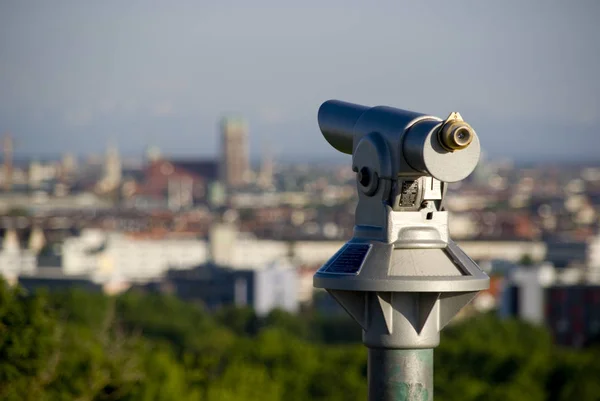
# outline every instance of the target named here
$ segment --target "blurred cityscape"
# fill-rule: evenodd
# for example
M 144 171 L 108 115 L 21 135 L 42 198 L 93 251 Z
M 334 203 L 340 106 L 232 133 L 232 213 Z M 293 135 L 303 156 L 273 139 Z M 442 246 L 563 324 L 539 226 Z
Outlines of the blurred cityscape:
M 219 124 L 220 153 L 209 159 L 172 158 L 150 145 L 139 159 L 120 155 L 117 143 L 107 144 L 104 154 L 83 156 L 67 153 L 57 160 L 38 160 L 14 157 L 16 145 L 9 133 L 2 138 L 2 164 L 0 168 L 0 272 L 10 284 L 18 283 L 26 289 L 83 287 L 88 290 L 115 294 L 135 288 L 145 291 L 173 294 L 185 300 L 200 301 L 211 311 L 226 306 L 249 306 L 261 317 L 278 308 L 293 312 L 312 307 L 326 314 L 345 313 L 326 294 L 312 289 L 312 274 L 352 236 L 356 199 L 355 176 L 348 164 L 295 164 L 276 159 L 266 151 L 258 164 L 250 161 L 248 143 L 251 130 L 243 117 L 225 117 Z M 580 347 L 597 341 L 600 335 L 600 165 L 516 165 L 510 162 L 483 159 L 469 179 L 450 186 L 446 207 L 450 212 L 450 236 L 491 276 L 491 289 L 480 294 L 462 315 L 495 311 L 501 316 L 514 316 L 548 328 L 557 344 Z

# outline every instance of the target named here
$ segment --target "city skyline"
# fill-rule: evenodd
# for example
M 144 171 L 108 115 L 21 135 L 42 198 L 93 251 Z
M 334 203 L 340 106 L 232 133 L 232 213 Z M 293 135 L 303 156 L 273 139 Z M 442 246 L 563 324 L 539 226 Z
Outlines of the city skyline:
M 442 117 L 456 110 L 476 129 L 490 157 L 506 157 L 519 161 L 594 159 L 600 104 L 600 50 L 600 30 L 595 21 L 600 5 L 596 2 L 580 2 L 577 8 L 561 2 L 508 2 L 488 4 L 430 2 L 426 4 L 385 2 L 374 8 L 357 2 L 305 3 L 290 8 L 271 1 L 222 5 L 180 1 L 177 5 L 107 2 L 84 5 L 76 2 L 60 1 L 51 3 L 2 3 L 0 14 L 0 132 L 10 131 L 15 139 L 15 155 L 56 155 L 68 151 L 80 154 L 100 153 L 109 139 L 116 139 L 123 154 L 136 154 L 148 144 L 159 146 L 165 154 L 204 157 L 219 154 L 218 119 L 225 114 L 240 114 L 248 120 L 250 153 L 255 160 L 266 144 L 279 158 L 344 160 L 322 138 L 315 118 L 321 102 L 333 98 L 374 106 L 380 104 L 426 112 Z

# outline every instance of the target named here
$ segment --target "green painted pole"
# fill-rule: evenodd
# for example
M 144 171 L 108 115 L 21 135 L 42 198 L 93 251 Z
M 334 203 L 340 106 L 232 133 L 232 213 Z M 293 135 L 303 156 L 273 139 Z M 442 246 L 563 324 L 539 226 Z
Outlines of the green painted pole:
M 369 401 L 433 401 L 433 349 L 419 349 L 415 350 L 368 348 L 368 381 Z

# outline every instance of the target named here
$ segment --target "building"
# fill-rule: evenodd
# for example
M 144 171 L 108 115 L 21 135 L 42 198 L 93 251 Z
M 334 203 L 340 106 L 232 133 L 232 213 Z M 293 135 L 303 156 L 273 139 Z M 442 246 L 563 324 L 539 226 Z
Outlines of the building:
M 321 264 L 303 265 L 298 268 L 298 296 L 300 304 L 308 305 L 313 303 L 314 297 L 314 293 L 319 289 L 315 289 L 313 285 L 313 276 L 318 270 L 321 266 Z
M 287 263 L 276 262 L 258 269 L 235 269 L 210 263 L 199 266 L 191 270 L 181 271 L 168 271 L 166 279 L 168 288 L 179 298 L 190 301 L 201 301 L 209 310 L 215 310 L 225 306 L 249 307 L 253 308 L 258 316 L 264 316 L 274 309 L 281 309 L 292 313 L 298 311 L 298 277 L 296 269 Z
M 570 268 L 556 269 L 550 264 L 540 265 L 514 268 L 508 276 L 504 286 L 501 304 L 499 311 L 501 316 L 508 317 L 516 317 L 537 325 L 544 325 L 550 330 L 556 343 L 565 346 L 580 347 L 600 341 L 600 285 L 585 281 L 585 270 Z
M 4 156 L 3 173 L 3 178 L 4 190 L 9 193 L 12 189 L 13 179 L 13 140 L 11 135 L 7 133 L 3 138 L 2 144 Z
M 554 285 L 545 290 L 545 315 L 548 326 L 557 344 L 578 347 L 585 346 L 592 343 L 598 344 L 600 340 L 600 285 L 582 284 L 574 285 Z
M 225 265 L 235 269 L 248 269 L 259 268 L 279 259 L 285 259 L 289 254 L 289 246 L 285 241 L 269 240 L 262 240 L 255 238 L 251 233 L 240 233 L 233 224 L 222 223 L 211 226 L 209 237 L 209 243 L 211 259 L 214 263 L 221 265 Z
M 97 195 L 89 192 L 84 192 L 57 197 L 51 196 L 44 192 L 40 191 L 29 194 L 27 193 L 16 193 L 0 194 L 0 213 L 9 211 L 14 208 L 24 208 L 32 213 L 56 213 L 60 211 L 85 211 L 83 210 L 95 211 L 111 209 L 115 204 L 110 200 L 104 199 Z
M 211 258 L 215 263 L 241 269 L 253 268 L 255 266 L 263 266 L 276 260 L 292 259 L 294 263 L 299 264 L 321 265 L 331 258 L 345 243 L 344 241 L 292 241 L 259 239 L 250 233 L 240 232 L 234 224 L 220 223 L 211 226 L 209 243 Z
M 240 187 L 246 184 L 248 180 L 248 176 L 250 172 L 249 163 L 248 132 L 248 127 L 246 121 L 240 118 L 227 117 L 222 119 L 220 127 L 221 135 L 221 181 L 229 188 L 235 188 Z
M 162 157 L 162 153 L 159 147 L 155 145 L 151 145 L 146 148 L 145 154 L 145 158 L 147 162 L 152 163 L 157 161 L 161 159 Z
M 488 241 L 482 240 L 473 240 L 469 241 L 456 241 L 463 251 L 475 261 L 483 261 L 488 260 L 501 259 L 513 262 L 519 262 L 522 258 L 526 256 L 530 258 L 534 261 L 541 261 L 545 260 L 547 251 L 545 243 L 540 241 L 516 240 L 492 240 Z
M 72 154 L 68 153 L 63 155 L 60 167 L 60 178 L 62 182 L 70 181 L 76 173 L 78 168 L 78 162 L 76 156 Z
M 45 289 L 51 291 L 60 291 L 77 288 L 90 292 L 101 292 L 103 289 L 102 285 L 93 281 L 88 275 L 65 275 L 60 268 L 45 268 L 32 272 L 21 274 L 18 278 L 18 284 L 30 292 L 34 292 L 40 289 Z
M 514 316 L 534 324 L 541 324 L 545 323 L 544 309 L 545 298 L 544 294 L 546 288 L 552 285 L 556 280 L 556 272 L 553 266 L 548 264 L 525 267 L 516 267 L 511 270 L 508 275 L 504 286 L 501 305 L 499 312 L 504 317 Z
M 18 236 L 14 229 L 7 229 L 2 242 L 2 249 L 0 249 L 0 275 L 9 281 L 16 279 L 21 273 L 31 273 L 35 271 L 37 266 L 36 254 L 30 250 L 21 248 Z
M 135 238 L 119 233 L 105 233 L 95 230 L 84 230 L 81 236 L 69 238 L 64 242 L 62 250 L 62 267 L 65 275 L 73 275 L 90 274 L 96 279 L 104 282 L 118 276 L 121 280 L 133 282 L 145 282 L 157 279 L 164 276 L 169 269 L 189 269 L 207 261 L 207 245 L 205 241 L 191 238 Z
M 128 195 L 127 205 L 139 208 L 168 208 L 172 210 L 179 211 L 207 201 L 209 184 L 218 180 L 218 162 L 211 160 L 173 160 L 159 159 L 150 163 L 144 168 L 140 182 L 135 185 Z
M 600 234 L 590 239 L 589 244 L 587 251 L 587 264 L 591 273 L 600 279 Z
M 274 185 L 273 183 L 274 171 L 274 164 L 273 159 L 271 153 L 267 150 L 263 156 L 261 163 L 260 170 L 257 179 L 258 186 L 264 189 L 273 189 Z
M 122 178 L 122 165 L 120 156 L 116 146 L 108 146 L 106 154 L 103 169 L 103 176 L 97 185 L 97 190 L 101 192 L 110 192 L 119 188 Z
M 585 241 L 569 241 L 558 239 L 546 241 L 546 248 L 547 250 L 545 260 L 551 263 L 558 268 L 563 268 L 575 265 L 585 265 L 588 260 L 588 243 Z

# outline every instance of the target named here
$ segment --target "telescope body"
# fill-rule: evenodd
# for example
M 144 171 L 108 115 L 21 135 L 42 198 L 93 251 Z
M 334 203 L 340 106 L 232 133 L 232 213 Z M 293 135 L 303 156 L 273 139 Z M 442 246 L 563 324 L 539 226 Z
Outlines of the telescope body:
M 441 134 L 444 121 L 440 118 L 420 113 L 384 106 L 368 107 L 331 99 L 321 106 L 318 113 L 318 123 L 324 137 L 334 148 L 343 153 L 354 154 L 359 143 L 366 135 L 376 135 L 385 141 L 389 150 L 394 172 L 402 176 L 416 176 L 427 175 L 445 182 L 455 182 L 466 178 L 473 170 L 477 164 L 480 156 L 480 146 L 478 137 L 472 128 L 461 120 L 458 127 L 450 127 L 458 130 L 456 136 L 469 136 L 469 145 L 461 149 L 452 149 L 461 146 L 455 142 L 453 137 L 448 138 Z
M 321 106 L 318 113 L 319 127 L 327 142 L 340 152 L 352 155 L 352 168 L 355 172 L 358 196 L 353 237 L 315 273 L 313 281 L 315 287 L 326 289 L 363 329 L 363 343 L 369 348 L 369 400 L 395 399 L 399 391 L 405 393 L 406 399 L 433 400 L 433 380 L 432 349 L 439 345 L 440 331 L 479 291 L 489 287 L 489 278 L 448 236 L 448 214 L 443 203 L 448 184 L 466 178 L 476 167 L 480 154 L 480 142 L 475 130 L 457 113 L 452 113 L 444 120 L 426 114 L 383 106 L 369 107 L 330 99 Z M 406 365 L 404 370 L 398 370 L 396 365 Z

